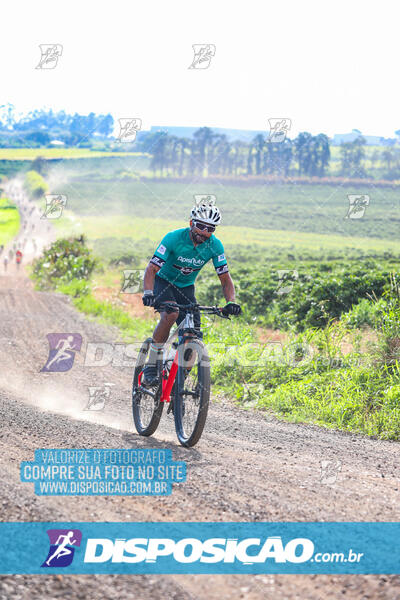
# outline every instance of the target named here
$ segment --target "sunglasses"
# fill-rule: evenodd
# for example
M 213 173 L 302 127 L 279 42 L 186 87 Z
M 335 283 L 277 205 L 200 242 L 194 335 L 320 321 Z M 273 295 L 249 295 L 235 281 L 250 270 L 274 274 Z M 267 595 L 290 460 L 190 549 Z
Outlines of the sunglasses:
M 202 223 L 200 223 L 197 221 L 193 221 L 193 225 L 199 230 L 202 231 L 206 231 L 210 233 L 213 233 L 215 230 L 215 225 L 210 225 Z

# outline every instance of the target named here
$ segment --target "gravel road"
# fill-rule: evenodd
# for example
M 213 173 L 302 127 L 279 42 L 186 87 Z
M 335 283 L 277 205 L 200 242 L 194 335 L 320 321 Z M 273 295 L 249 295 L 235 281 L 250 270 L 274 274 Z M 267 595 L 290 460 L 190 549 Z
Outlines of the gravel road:
M 71 306 L 68 299 L 58 294 L 35 292 L 23 269 L 19 272 L 11 270 L 0 276 L 0 401 L 2 420 L 0 435 L 0 497 L 3 521 L 369 521 L 399 521 L 400 476 L 397 444 L 310 426 L 282 423 L 261 413 L 238 408 L 228 399 L 213 399 L 204 434 L 195 449 L 184 449 L 177 444 L 172 417 L 164 414 L 159 428 L 153 438 L 140 438 L 134 429 L 130 405 L 131 368 L 110 364 L 100 367 L 85 366 L 84 359 L 88 342 L 121 342 L 118 330 L 88 320 Z M 130 599 L 205 599 L 245 598 L 251 600 L 268 598 L 285 599 L 400 599 L 400 576 L 231 575 L 227 576 L 190 575 L 168 576 L 57 576 L 0 576 L 0 600 L 35 598 Z M 36 448 L 171 448 L 174 460 L 187 460 L 187 482 L 174 484 L 173 495 L 165 497 L 42 497 L 34 495 L 33 484 L 19 482 L 19 461 L 32 459 Z M 52 332 L 81 333 L 83 342 L 72 369 L 64 373 L 40 373 L 48 354 L 47 334 Z M 86 411 L 89 385 L 113 384 L 110 398 L 101 412 Z M 326 459 L 342 465 L 335 481 L 327 484 L 321 474 L 320 463 Z

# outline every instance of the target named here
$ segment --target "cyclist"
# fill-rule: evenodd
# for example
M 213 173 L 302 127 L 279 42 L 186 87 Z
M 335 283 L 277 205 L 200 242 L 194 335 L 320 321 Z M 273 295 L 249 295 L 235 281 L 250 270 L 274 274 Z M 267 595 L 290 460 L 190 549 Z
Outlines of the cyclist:
M 165 235 L 147 266 L 144 275 L 144 291 L 142 299 L 145 306 L 159 307 L 162 302 L 169 302 L 181 304 L 196 303 L 194 282 L 201 269 L 211 258 L 221 282 L 223 293 L 227 303 L 223 312 L 228 315 L 240 315 L 241 306 L 235 302 L 235 288 L 229 272 L 222 242 L 213 235 L 217 225 L 221 223 L 221 213 L 212 200 L 198 204 L 191 210 L 190 227 L 174 230 Z M 142 383 L 149 387 L 157 383 L 157 361 L 161 360 L 163 347 L 169 336 L 170 329 L 175 322 L 179 325 L 184 318 L 178 309 L 174 312 L 161 311 L 160 320 L 154 331 L 150 348 L 149 359 L 143 371 Z M 198 310 L 194 314 L 194 325 L 200 336 L 200 314 Z
M 22 258 L 23 255 L 22 254 L 21 250 L 18 249 L 15 256 L 16 256 L 16 260 L 17 268 L 19 268 Z

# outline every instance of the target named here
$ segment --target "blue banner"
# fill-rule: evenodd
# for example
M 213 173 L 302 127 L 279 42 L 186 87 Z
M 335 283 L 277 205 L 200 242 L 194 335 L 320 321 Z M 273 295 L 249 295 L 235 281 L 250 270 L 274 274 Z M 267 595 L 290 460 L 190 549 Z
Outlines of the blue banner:
M 177 574 L 188 573 L 219 574 L 255 574 L 259 573 L 292 574 L 400 574 L 400 523 L 246 523 L 189 523 L 86 523 L 1 523 L 0 574 L 52 574 L 56 573 L 131 574 Z

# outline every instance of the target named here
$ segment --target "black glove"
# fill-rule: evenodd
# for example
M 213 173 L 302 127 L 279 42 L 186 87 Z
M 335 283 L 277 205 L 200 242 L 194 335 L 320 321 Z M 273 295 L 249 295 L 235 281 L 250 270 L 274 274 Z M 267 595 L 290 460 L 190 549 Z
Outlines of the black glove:
M 228 315 L 232 315 L 237 316 L 241 314 L 242 310 L 239 304 L 232 302 L 228 302 L 224 308 L 223 306 L 222 312 L 223 314 Z
M 144 306 L 154 306 L 155 301 L 155 297 L 152 291 L 148 291 L 143 294 L 142 299 Z

